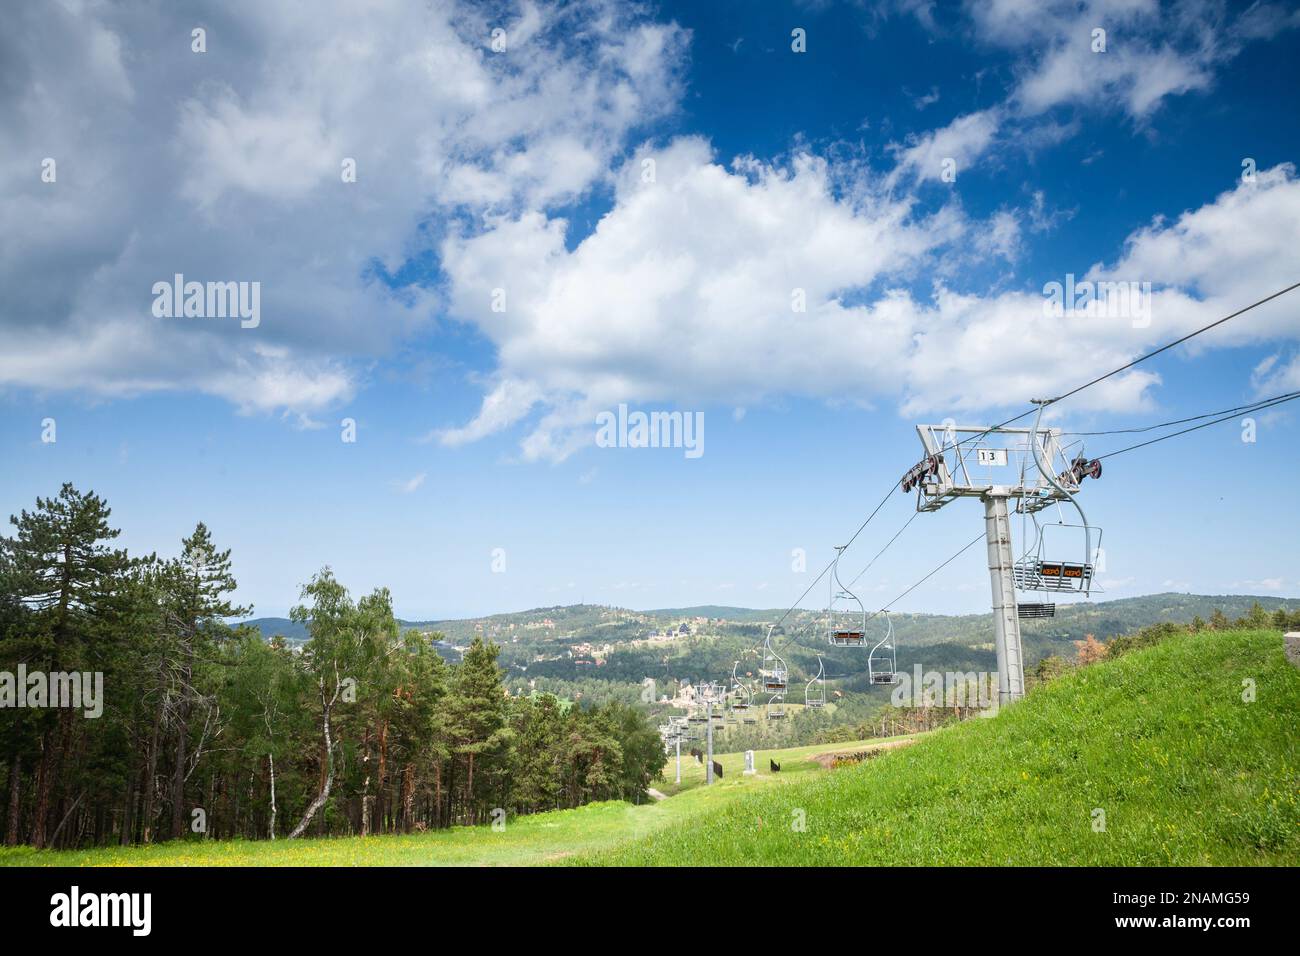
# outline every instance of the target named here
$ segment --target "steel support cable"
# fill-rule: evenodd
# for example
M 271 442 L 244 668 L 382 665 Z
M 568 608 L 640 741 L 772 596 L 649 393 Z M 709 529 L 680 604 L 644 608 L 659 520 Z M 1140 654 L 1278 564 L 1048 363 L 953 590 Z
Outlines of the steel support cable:
M 1101 382 L 1169 350 L 1275 299 L 1300 288 L 1300 281 L 1275 292 L 1141 356 L 1117 368 L 1103 374 L 1057 397 L 1045 400 L 1045 405 L 1053 405 Z M 951 448 L 957 448 L 969 441 L 976 440 L 1033 414 L 1037 409 L 1030 409 L 1016 416 L 957 442 L 950 446 L 946 445 L 940 449 L 939 455 Z
M 1107 459 L 1169 439 L 1236 418 L 1239 412 L 1234 413 L 1165 435 L 1098 456 L 1098 461 Z M 1274 399 L 1265 404 L 1256 407 L 1252 410 L 1261 410 L 1285 403 L 1300 398 L 1300 393 L 1294 393 Z
M 1062 437 L 1095 437 L 1112 435 L 1144 433 L 1189 422 L 1225 415 L 1231 417 L 1267 407 L 1276 402 L 1300 397 L 1300 391 L 1282 394 L 1247 404 L 1227 409 L 1204 413 L 1183 418 L 1144 426 L 1087 432 L 1062 432 Z
M 947 559 L 907 589 L 877 611 L 870 615 L 868 620 L 872 619 L 887 611 L 917 588 L 927 581 L 945 567 L 954 561 L 987 535 L 982 529 L 975 537 Z
M 912 515 L 886 544 L 851 581 L 848 586 L 849 590 L 859 580 L 903 533 L 921 512 L 917 511 L 913 511 Z
M 769 635 L 786 620 L 799 604 L 825 576 L 835 564 L 833 560 L 821 571 L 800 596 L 769 629 Z M 850 546 L 880 511 L 899 486 L 899 482 L 895 482 L 884 497 L 857 529 L 844 546 L 845 551 Z M 750 647 L 750 651 L 756 650 L 766 642 L 766 638 L 761 642 L 757 642 Z
M 972 547 L 976 543 L 985 537 L 985 531 L 981 530 L 973 539 L 937 566 L 884 606 L 868 615 L 865 620 L 869 622 L 888 610 L 923 584 L 944 568 L 950 564 Z M 779 649 L 783 650 L 792 643 L 810 649 L 800 641 L 792 637 L 784 642 Z

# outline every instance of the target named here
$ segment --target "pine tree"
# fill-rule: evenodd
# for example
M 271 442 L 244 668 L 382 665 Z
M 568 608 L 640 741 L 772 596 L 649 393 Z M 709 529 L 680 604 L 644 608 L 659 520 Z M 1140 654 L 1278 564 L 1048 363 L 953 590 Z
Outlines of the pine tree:
M 107 544 L 115 536 L 104 501 L 69 487 L 15 520 L 16 537 L 0 540 L 0 667 L 103 672 L 103 717 L 84 722 L 70 708 L 0 711 L 0 821 L 6 841 L 61 847 L 149 842 L 184 831 L 188 796 L 207 810 L 206 838 L 276 838 L 285 819 L 297 820 L 290 837 L 314 826 L 324 833 L 382 832 L 483 821 L 487 807 L 532 812 L 599 799 L 638 799 L 663 762 L 658 736 L 637 709 L 562 705 L 555 697 L 510 698 L 504 689 L 497 645 L 476 640 L 458 664 L 448 665 L 434 646 L 440 635 L 398 632 L 390 595 L 382 588 L 354 603 L 327 567 L 312 580 L 292 615 L 311 635 L 300 649 L 222 621 L 249 612 L 233 603 L 229 552 L 217 552 L 207 528 L 199 524 L 175 560 L 130 559 Z M 576 699 L 607 687 L 588 680 L 565 691 Z
M 501 683 L 501 672 L 496 663 L 500 648 L 494 643 L 486 643 L 477 635 L 455 670 L 447 711 L 447 728 L 452 744 L 452 751 L 464 763 L 463 790 L 467 821 L 472 824 L 478 821 L 485 798 L 491 794 L 501 757 L 512 736 L 505 719 L 505 699 Z
M 81 494 L 69 483 L 64 483 L 57 498 L 37 498 L 35 510 L 10 519 L 17 532 L 6 544 L 10 565 L 9 576 L 21 603 L 33 612 L 11 650 L 23 655 L 30 669 L 53 673 L 77 669 L 81 661 L 83 624 L 102 597 L 105 580 L 121 568 L 126 556 L 102 543 L 120 534 L 108 525 L 110 510 L 102 499 L 92 493 Z M 64 707 L 54 719 L 46 712 L 33 719 L 40 737 L 40 758 L 36 775 L 36 795 L 31 824 L 31 844 L 45 847 L 54 783 L 74 735 L 73 711 Z
M 235 590 L 237 585 L 231 573 L 230 550 L 217 552 L 206 524 L 200 522 L 191 536 L 182 540 L 182 556 L 168 564 L 170 591 L 168 603 L 170 629 L 178 650 L 175 673 L 176 700 L 174 705 L 175 745 L 170 791 L 172 807 L 171 836 L 178 840 L 185 835 L 185 815 L 184 784 L 191 767 L 202 754 L 189 754 L 190 723 L 199 695 L 195 689 L 194 668 L 198 645 L 211 633 L 207 626 L 230 617 L 246 616 L 253 609 L 233 605 L 225 596 Z

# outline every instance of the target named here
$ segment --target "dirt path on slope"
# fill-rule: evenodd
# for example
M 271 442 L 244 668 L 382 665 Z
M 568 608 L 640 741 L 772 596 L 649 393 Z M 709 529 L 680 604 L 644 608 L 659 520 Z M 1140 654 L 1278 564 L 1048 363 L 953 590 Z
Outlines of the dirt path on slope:
M 837 757 L 854 756 L 860 755 L 859 759 L 868 759 L 886 751 L 911 745 L 917 739 L 913 737 L 873 744 L 865 746 L 860 745 L 846 748 L 833 748 L 811 756 L 807 758 L 818 763 L 823 769 L 833 769 Z

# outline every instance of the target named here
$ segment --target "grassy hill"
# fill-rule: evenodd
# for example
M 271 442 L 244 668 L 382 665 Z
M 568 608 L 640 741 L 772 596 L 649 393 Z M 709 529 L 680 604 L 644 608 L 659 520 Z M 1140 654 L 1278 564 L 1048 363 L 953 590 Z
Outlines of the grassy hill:
M 1180 635 L 1058 678 L 999 715 L 935 732 L 855 766 L 824 770 L 810 758 L 834 751 L 863 749 L 868 742 L 757 753 L 758 776 L 742 776 L 740 754 L 723 755 L 724 779 L 710 788 L 701 786 L 703 767 L 684 757 L 682 785 L 658 784 L 674 796 L 639 806 L 612 802 L 512 819 L 501 833 L 484 826 L 413 835 L 249 843 L 200 841 L 55 853 L 0 847 L 0 865 L 535 865 L 561 862 L 588 865 L 1008 865 L 1300 865 L 1300 672 L 1285 661 L 1277 631 L 1222 631 Z M 1243 701 L 1243 681 L 1253 681 L 1255 701 Z M 798 810 L 807 824 L 803 832 L 791 828 Z M 1097 809 L 1105 812 L 1104 830 L 1094 830 Z M 782 773 L 769 773 L 769 758 L 782 763 Z
M 1300 671 L 1286 663 L 1277 631 L 1226 631 L 1182 635 L 1060 678 L 993 719 L 971 721 L 865 763 L 783 787 L 748 794 L 684 829 L 671 829 L 589 856 L 585 862 L 630 865 L 946 865 L 1219 865 L 1300 863 Z M 1256 701 L 1243 702 L 1243 681 L 1254 681 Z M 790 826 L 800 813 L 807 822 L 803 833 Z M 1094 830 L 1098 810 L 1104 812 L 1104 832 Z
M 838 744 L 822 744 L 762 751 L 755 750 L 755 769 L 760 783 L 770 777 L 785 782 L 802 779 L 826 768 L 817 758 L 842 753 L 851 753 L 871 749 L 881 749 L 909 743 L 922 735 L 911 735 Z M 703 763 L 690 756 L 686 748 L 682 751 L 682 779 L 680 784 L 675 783 L 675 758 L 670 756 L 664 775 L 666 781 L 656 784 L 659 791 L 670 796 L 703 787 L 706 783 L 706 769 Z M 738 781 L 744 783 L 744 753 L 714 753 L 714 759 L 723 767 L 723 782 Z M 778 779 L 771 771 L 770 761 L 774 761 L 781 766 Z

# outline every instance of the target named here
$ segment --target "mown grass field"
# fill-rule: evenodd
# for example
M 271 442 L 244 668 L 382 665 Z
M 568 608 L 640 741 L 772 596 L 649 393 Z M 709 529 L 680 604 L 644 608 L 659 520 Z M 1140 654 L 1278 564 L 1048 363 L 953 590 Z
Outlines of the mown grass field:
M 993 719 L 971 721 L 870 761 L 783 787 L 754 791 L 693 821 L 690 828 L 669 828 L 580 859 L 582 863 L 629 865 L 1201 865 L 1300 864 L 1300 672 L 1285 661 L 1278 632 L 1226 631 L 1180 636 L 1058 679 Z M 1253 681 L 1256 700 L 1243 701 L 1244 681 Z M 1104 832 L 1094 829 L 1097 810 L 1104 812 Z M 802 815 L 803 832 L 791 825 Z
M 724 766 L 724 779 L 711 787 L 704 787 L 704 766 L 684 754 L 682 787 L 675 787 L 671 762 L 665 769 L 669 783 L 657 782 L 660 791 L 680 794 L 664 801 L 637 806 L 615 801 L 588 805 L 581 808 L 510 819 L 501 833 L 486 827 L 462 827 L 422 834 L 284 841 L 182 841 L 150 846 L 51 852 L 22 848 L 0 848 L 0 865 L 19 866 L 321 866 L 540 865 L 608 847 L 667 828 L 686 826 L 686 820 L 713 813 L 750 790 L 823 771 L 809 756 L 832 751 L 862 749 L 877 742 L 864 742 L 756 752 L 756 764 L 763 772 L 750 777 L 743 776 L 743 754 L 714 755 Z M 783 764 L 781 774 L 768 774 L 769 757 Z

